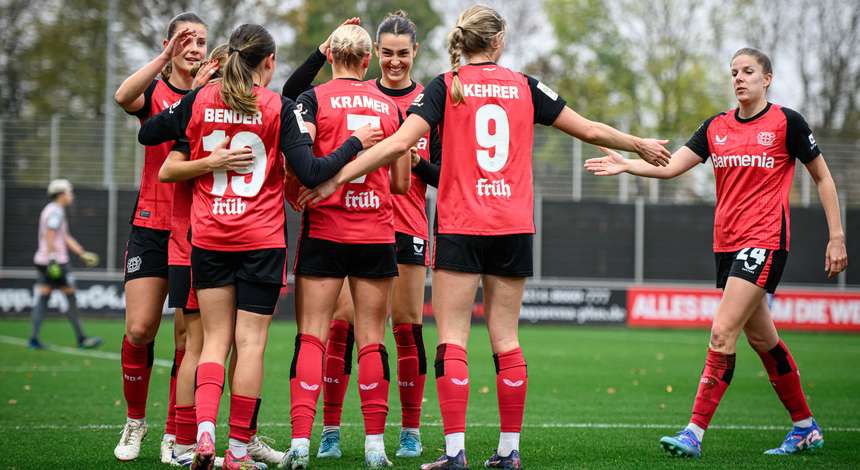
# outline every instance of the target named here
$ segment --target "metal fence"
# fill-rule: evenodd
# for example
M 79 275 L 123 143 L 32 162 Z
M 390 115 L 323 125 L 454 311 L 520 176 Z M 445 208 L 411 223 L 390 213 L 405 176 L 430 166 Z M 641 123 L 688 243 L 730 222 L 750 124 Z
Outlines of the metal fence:
M 69 178 L 82 195 L 72 213 L 81 215 L 72 221 L 74 231 L 94 232 L 100 246 L 89 247 L 103 255 L 102 269 L 112 272 L 122 268 L 121 252 L 127 230 L 123 225 L 128 218 L 143 166 L 143 148 L 135 142 L 139 121 L 131 117 L 120 117 L 115 123 L 112 171 L 106 172 L 104 145 L 104 120 L 55 116 L 43 121 L 0 121 L 0 246 L 11 252 L 19 247 L 13 240 L 35 230 L 34 223 L 44 199 L 39 198 L 51 178 Z M 688 206 L 692 212 L 707 211 L 714 199 L 713 171 L 710 165 L 700 165 L 681 177 L 669 181 L 639 178 L 627 175 L 611 178 L 594 177 L 583 170 L 584 159 L 601 155 L 599 150 L 552 129 L 539 127 L 534 135 L 537 237 L 535 241 L 536 276 L 541 277 L 543 260 L 553 263 L 553 259 L 542 255 L 541 249 L 562 249 L 564 238 L 574 235 L 554 233 L 568 226 L 556 223 L 562 213 L 572 207 L 587 212 L 590 203 L 614 203 L 599 210 L 630 212 L 629 217 L 619 217 L 618 230 L 630 230 L 630 237 L 623 237 L 613 246 L 621 264 L 629 262 L 629 266 L 603 278 L 618 278 L 617 272 L 630 272 L 620 277 L 635 281 L 648 280 L 650 267 L 645 251 L 653 251 L 645 219 L 661 214 L 659 206 Z M 860 166 L 854 164 L 860 154 L 860 142 L 821 139 L 820 144 L 836 181 L 844 208 L 851 208 L 852 215 L 860 212 Z M 815 210 L 819 207 L 816 187 L 801 164 L 795 173 L 792 201 L 794 205 Z M 0 268 L 25 267 L 23 253 L 0 253 Z M 577 247 L 581 257 L 598 252 L 596 247 Z M 850 238 L 857 239 L 852 219 L 846 226 Z M 582 203 L 557 210 L 550 203 Z M 687 137 L 674 138 L 671 147 L 681 146 Z M 548 267 L 546 276 L 557 277 L 558 271 Z M 580 278 L 587 274 L 572 271 L 568 277 Z M 794 223 L 794 233 L 805 228 Z M 707 217 L 696 222 L 707 225 Z M 711 227 L 703 227 L 706 238 Z M 846 285 L 844 276 L 839 284 Z

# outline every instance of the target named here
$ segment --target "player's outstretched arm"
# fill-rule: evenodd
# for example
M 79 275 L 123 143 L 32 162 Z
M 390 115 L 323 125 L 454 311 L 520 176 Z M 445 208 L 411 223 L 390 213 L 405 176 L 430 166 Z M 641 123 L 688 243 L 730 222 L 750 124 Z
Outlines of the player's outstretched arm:
M 372 147 L 346 165 L 332 178 L 316 187 L 311 191 L 302 195 L 300 202 L 303 204 L 312 205 L 328 197 L 342 185 L 359 177 L 367 174 L 402 157 L 409 158 L 409 149 L 417 143 L 420 138 L 430 130 L 430 126 L 424 119 L 417 115 L 410 115 L 395 133 Z
M 135 72 L 124 81 L 117 90 L 114 97 L 118 105 L 128 112 L 133 113 L 141 109 L 145 105 L 144 93 L 155 78 L 176 55 L 180 55 L 191 42 L 196 34 L 191 28 L 184 28 L 173 36 L 158 56 Z
M 819 156 L 805 164 L 817 187 L 821 203 L 824 210 L 829 231 L 829 240 L 826 248 L 824 269 L 829 279 L 847 268 L 848 264 L 844 230 L 842 225 L 840 207 L 835 183 L 823 156 Z
M 703 160 L 687 147 L 683 146 L 674 153 L 667 166 L 654 166 L 640 159 L 626 159 L 618 153 L 603 147 L 598 147 L 608 155 L 601 157 L 589 159 L 584 164 L 586 170 L 597 176 L 613 176 L 625 172 L 638 176 L 665 179 L 673 178 L 687 171 Z
M 663 140 L 643 138 L 624 133 L 605 124 L 587 119 L 575 112 L 566 105 L 553 124 L 558 129 L 572 136 L 594 145 L 602 146 L 614 149 L 635 152 L 644 160 L 653 165 L 666 166 L 671 158 L 671 153 L 665 147 L 669 140 Z

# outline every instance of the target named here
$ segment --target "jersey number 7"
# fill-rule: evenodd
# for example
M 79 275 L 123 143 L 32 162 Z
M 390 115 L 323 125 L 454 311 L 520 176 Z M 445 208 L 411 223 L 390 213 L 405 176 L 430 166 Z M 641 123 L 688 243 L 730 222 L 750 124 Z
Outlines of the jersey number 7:
M 380 128 L 380 116 L 366 115 L 347 114 L 347 129 L 352 132 L 353 132 L 362 127 L 369 124 L 374 128 Z M 366 179 L 366 175 L 363 175 L 349 182 L 351 183 L 364 183 Z M 365 151 L 361 151 L 356 155 L 356 159 L 360 155 Z

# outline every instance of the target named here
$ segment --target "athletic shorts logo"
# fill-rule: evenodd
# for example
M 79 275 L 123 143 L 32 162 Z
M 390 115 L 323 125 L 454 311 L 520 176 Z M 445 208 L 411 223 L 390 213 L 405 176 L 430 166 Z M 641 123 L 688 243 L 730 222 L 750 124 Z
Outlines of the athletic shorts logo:
M 757 137 L 757 141 L 759 145 L 766 146 L 766 147 L 770 146 L 774 144 L 776 139 L 776 134 L 773 132 L 759 132 Z
M 379 384 L 378 382 L 373 382 L 375 383 L 367 384 L 368 385 L 363 384 L 359 384 L 360 389 L 364 391 L 368 391 L 373 390 L 377 388 Z
M 464 386 L 468 385 L 469 381 L 469 378 L 459 379 L 452 377 L 451 382 L 459 386 Z
M 319 389 L 319 384 L 314 384 L 312 385 L 307 383 L 303 381 L 300 381 L 300 386 L 304 389 L 310 391 L 315 391 Z
M 725 145 L 727 141 L 728 135 L 724 136 L 715 135 L 715 139 L 714 144 L 717 145 Z
M 413 237 L 413 245 L 414 253 L 417 255 L 423 255 L 424 253 L 425 245 L 425 241 L 422 239 L 418 237 Z
M 510 387 L 512 387 L 516 388 L 521 386 L 525 383 L 524 382 L 523 380 L 512 381 L 504 377 L 503 382 L 504 384 Z
M 136 257 L 129 258 L 127 262 L 126 271 L 128 273 L 134 273 L 140 270 L 142 263 L 140 256 L 134 256 Z

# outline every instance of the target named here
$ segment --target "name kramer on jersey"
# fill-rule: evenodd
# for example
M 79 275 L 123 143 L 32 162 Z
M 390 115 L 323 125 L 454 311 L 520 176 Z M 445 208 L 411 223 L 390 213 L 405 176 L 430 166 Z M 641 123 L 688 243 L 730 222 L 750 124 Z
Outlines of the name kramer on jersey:
M 334 96 L 330 97 L 330 101 L 332 109 L 337 109 L 366 108 L 382 114 L 390 115 L 390 106 L 386 103 L 365 95 L 357 95 L 353 96 Z

